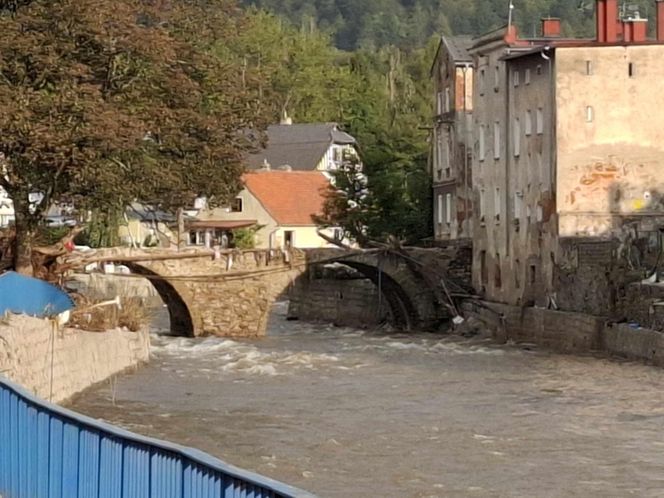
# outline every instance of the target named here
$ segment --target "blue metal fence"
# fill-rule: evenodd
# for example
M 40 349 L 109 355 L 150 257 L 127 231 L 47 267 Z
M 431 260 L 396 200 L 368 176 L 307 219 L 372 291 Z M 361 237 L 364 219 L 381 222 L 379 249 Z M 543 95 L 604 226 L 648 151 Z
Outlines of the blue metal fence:
M 0 376 L 0 498 L 296 498 L 314 498 L 310 494 L 253 473 L 236 468 L 199 451 L 137 435 L 43 401 Z

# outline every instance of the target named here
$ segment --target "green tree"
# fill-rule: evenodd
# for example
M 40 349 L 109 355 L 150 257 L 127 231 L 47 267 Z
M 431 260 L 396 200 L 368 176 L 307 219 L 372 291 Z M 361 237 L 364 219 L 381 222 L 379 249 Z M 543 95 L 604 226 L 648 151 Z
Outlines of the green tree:
M 0 183 L 15 202 L 19 268 L 27 268 L 31 240 L 45 210 L 54 202 L 73 202 L 80 210 L 97 209 L 113 213 L 135 200 L 158 206 L 185 205 L 201 194 L 222 203 L 240 189 L 241 158 L 249 143 L 238 131 L 262 126 L 256 100 L 240 84 L 241 68 L 210 53 L 217 42 L 237 36 L 239 15 L 232 0 L 193 2 L 182 0 L 146 2 L 139 0 L 36 0 L 19 2 L 0 1 L 0 75 L 0 149 L 3 172 Z

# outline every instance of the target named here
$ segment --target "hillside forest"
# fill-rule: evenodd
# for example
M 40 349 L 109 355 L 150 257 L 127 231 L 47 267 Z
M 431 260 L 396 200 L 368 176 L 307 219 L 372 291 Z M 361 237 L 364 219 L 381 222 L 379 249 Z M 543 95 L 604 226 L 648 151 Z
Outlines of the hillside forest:
M 431 235 L 431 196 L 427 161 L 430 145 L 432 102 L 430 68 L 441 35 L 477 35 L 506 23 L 510 2 L 491 0 L 243 0 L 247 23 L 239 45 L 226 48 L 242 59 L 248 71 L 256 74 L 265 110 L 274 122 L 286 113 L 297 122 L 336 121 L 356 137 L 361 145 L 365 172 L 369 180 L 369 190 L 340 217 L 338 201 L 329 223 L 343 219 L 353 219 L 348 228 L 354 237 L 383 240 L 390 235 L 409 243 L 417 243 Z M 514 0 L 513 18 L 525 35 L 536 34 L 541 16 L 561 17 L 566 35 L 593 36 L 594 0 Z M 643 0 L 641 14 L 647 14 L 652 2 Z M 365 233 L 358 233 L 358 226 L 365 226 Z

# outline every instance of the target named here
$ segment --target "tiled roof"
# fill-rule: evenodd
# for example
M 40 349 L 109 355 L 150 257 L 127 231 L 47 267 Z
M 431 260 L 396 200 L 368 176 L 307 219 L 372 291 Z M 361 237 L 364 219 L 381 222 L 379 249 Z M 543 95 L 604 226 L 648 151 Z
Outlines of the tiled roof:
M 443 36 L 443 42 L 452 60 L 456 62 L 472 62 L 472 58 L 468 52 L 474 42 L 470 36 Z
M 268 126 L 267 133 L 268 141 L 266 147 L 255 154 L 250 155 L 246 160 L 250 169 L 258 169 L 263 167 L 265 160 L 274 169 L 284 166 L 289 166 L 294 170 L 306 171 L 314 170 L 332 143 L 343 145 L 357 143 L 353 137 L 338 129 L 336 123 L 316 123 L 310 124 L 275 125 Z
M 327 177 L 322 173 L 315 171 L 263 171 L 246 173 L 243 178 L 246 187 L 258 200 L 279 225 L 314 225 L 313 216 L 321 214 L 324 202 L 324 194 L 330 183 Z

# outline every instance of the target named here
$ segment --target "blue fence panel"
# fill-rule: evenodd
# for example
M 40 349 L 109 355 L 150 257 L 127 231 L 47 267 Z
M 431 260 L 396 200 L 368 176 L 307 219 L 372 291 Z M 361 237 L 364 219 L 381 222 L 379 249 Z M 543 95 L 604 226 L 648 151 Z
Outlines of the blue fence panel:
M 6 498 L 313 498 L 313 495 L 262 476 L 229 465 L 202 452 L 170 443 L 140 436 L 62 408 L 39 399 L 0 376 L 0 497 Z

